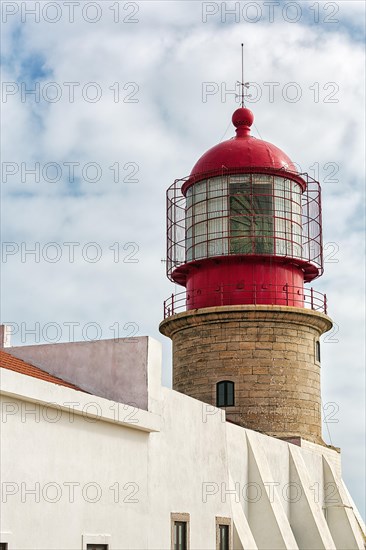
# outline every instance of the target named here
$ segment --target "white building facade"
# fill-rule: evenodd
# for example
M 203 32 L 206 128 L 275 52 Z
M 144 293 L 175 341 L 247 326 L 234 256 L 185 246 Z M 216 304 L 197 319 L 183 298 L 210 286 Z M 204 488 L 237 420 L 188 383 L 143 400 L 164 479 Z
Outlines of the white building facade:
M 6 348 L 2 355 L 6 360 L 1 371 L 1 550 L 108 550 L 147 549 L 162 550 L 187 548 L 192 550 L 361 549 L 365 548 L 365 537 L 361 519 L 341 477 L 341 454 L 335 449 L 301 440 L 301 445 L 293 444 L 226 422 L 225 411 L 161 386 L 161 346 L 149 337 L 128 339 Z M 41 379 L 39 374 L 27 374 L 27 365 L 32 365 L 55 378 L 55 382 Z M 79 388 L 67 387 L 62 381 Z

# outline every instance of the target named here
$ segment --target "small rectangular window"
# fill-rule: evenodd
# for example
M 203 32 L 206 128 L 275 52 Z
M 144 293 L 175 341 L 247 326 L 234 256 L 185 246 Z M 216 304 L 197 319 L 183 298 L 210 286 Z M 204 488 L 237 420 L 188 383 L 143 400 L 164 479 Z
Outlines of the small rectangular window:
M 8 550 L 8 543 L 2 542 L 0 544 L 0 550 Z
M 217 550 L 232 550 L 232 540 L 231 523 L 232 523 L 230 518 L 222 517 L 216 517 L 216 546 Z
M 216 386 L 216 407 L 226 407 L 235 405 L 235 393 L 234 382 L 230 381 L 219 381 Z
M 320 353 L 320 344 L 319 340 L 317 340 L 315 346 L 316 344 L 316 361 L 320 363 L 321 358 Z
M 190 536 L 189 534 L 190 518 L 189 514 L 185 513 L 171 513 L 171 546 L 172 550 L 189 550 L 189 540 Z
M 108 550 L 109 546 L 108 544 L 95 544 L 91 543 L 93 544 L 87 544 L 86 548 L 88 549 L 86 550 Z

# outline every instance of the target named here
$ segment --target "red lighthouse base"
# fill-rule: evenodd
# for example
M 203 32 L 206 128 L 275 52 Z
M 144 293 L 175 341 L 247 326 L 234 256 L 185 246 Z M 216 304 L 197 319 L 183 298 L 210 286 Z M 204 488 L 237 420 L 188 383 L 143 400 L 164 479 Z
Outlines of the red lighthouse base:
M 187 287 L 187 309 L 192 309 L 225 305 L 257 304 L 286 305 L 284 306 L 304 307 L 304 272 L 300 265 L 294 265 L 293 260 L 289 261 L 285 258 L 261 257 L 231 257 L 223 256 L 190 263 L 184 266 L 184 273 L 181 267 L 174 272 L 174 278 Z

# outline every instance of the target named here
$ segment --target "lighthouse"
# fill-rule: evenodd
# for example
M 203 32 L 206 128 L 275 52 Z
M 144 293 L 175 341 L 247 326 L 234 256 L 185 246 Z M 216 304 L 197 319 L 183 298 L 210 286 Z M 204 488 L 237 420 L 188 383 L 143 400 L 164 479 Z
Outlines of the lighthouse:
M 253 113 L 242 105 L 231 115 L 236 136 L 211 148 L 197 161 L 188 177 L 176 180 L 167 190 L 167 276 L 173 282 L 185 288 L 164 302 L 164 317 L 159 330 L 173 342 L 173 389 L 226 411 L 226 419 L 239 425 L 272 436 L 301 444 L 301 438 L 322 445 L 320 376 L 321 366 L 320 337 L 333 326 L 327 314 L 327 297 L 308 285 L 323 274 L 321 203 L 320 184 L 307 174 L 300 173 L 287 155 L 275 145 L 252 136 Z

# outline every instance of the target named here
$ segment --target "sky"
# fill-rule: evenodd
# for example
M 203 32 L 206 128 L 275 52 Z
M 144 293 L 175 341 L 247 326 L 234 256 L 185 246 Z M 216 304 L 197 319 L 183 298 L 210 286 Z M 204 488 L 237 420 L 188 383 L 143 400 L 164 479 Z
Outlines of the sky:
M 149 335 L 163 344 L 163 384 L 171 385 L 171 344 L 157 329 L 163 316 L 163 300 L 182 289 L 167 280 L 165 273 L 166 189 L 178 178 L 186 177 L 199 157 L 212 146 L 235 135 L 230 116 L 238 106 L 236 82 L 241 78 L 240 44 L 244 42 L 245 80 L 249 82 L 247 105 L 255 115 L 253 134 L 280 147 L 301 169 L 321 182 L 325 263 L 325 274 L 312 285 L 327 296 L 334 329 L 322 339 L 322 399 L 324 408 L 323 439 L 342 449 L 343 477 L 360 511 L 365 518 L 365 486 L 364 221 L 365 73 L 364 69 L 365 3 L 361 1 L 321 2 L 248 2 L 150 1 L 136 2 L 2 2 L 2 98 L 1 189 L 2 235 L 1 321 L 11 327 L 13 345 L 60 342 Z

